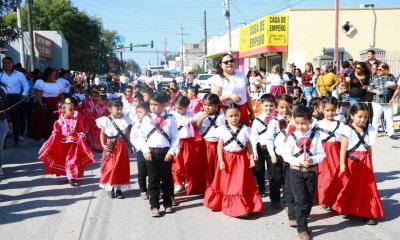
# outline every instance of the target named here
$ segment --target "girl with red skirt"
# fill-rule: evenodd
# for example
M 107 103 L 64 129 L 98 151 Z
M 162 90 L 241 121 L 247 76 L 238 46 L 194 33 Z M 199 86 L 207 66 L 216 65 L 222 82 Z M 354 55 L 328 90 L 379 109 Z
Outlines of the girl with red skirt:
M 81 115 L 76 111 L 74 111 L 74 106 L 71 102 L 66 102 L 61 105 L 61 113 L 58 120 L 54 124 L 54 129 L 52 134 L 48 140 L 43 145 L 39 151 L 39 159 L 43 162 L 46 173 L 67 176 L 69 183 L 73 186 L 78 186 L 77 179 L 82 177 L 84 174 L 84 168 L 87 167 L 95 162 L 95 158 L 90 149 L 86 144 L 84 139 L 83 126 Z
M 202 99 L 198 98 L 198 94 L 199 92 L 198 87 L 190 87 L 188 90 L 187 97 L 189 98 L 190 102 L 188 109 L 188 111 L 194 114 L 198 114 L 197 113 L 202 111 L 203 109 Z
M 193 116 L 192 112 L 188 112 L 188 108 L 190 101 L 186 96 L 181 96 L 177 98 L 175 105 L 175 109 L 172 113 L 175 117 L 177 121 L 178 132 L 179 136 L 179 150 L 177 151 L 172 163 L 172 174 L 175 186 L 174 190 L 176 194 L 186 188 L 187 195 L 196 194 L 203 194 L 205 190 L 205 176 L 201 169 L 204 169 L 205 165 L 201 157 L 200 146 L 201 148 L 201 142 L 196 140 L 194 136 L 194 131 L 192 126 Z
M 207 189 L 203 200 L 203 204 L 214 211 L 221 211 L 228 216 L 237 217 L 242 217 L 254 212 L 263 212 L 263 206 L 261 198 L 258 192 L 253 177 L 251 168 L 255 166 L 255 161 L 251 144 L 249 139 L 250 135 L 250 129 L 244 124 L 240 122 L 240 107 L 235 103 L 231 103 L 223 108 L 227 121 L 225 125 L 219 127 L 217 134 L 219 139 L 218 144 L 218 159 L 219 165 L 212 183 Z
M 368 107 L 365 103 L 357 103 L 351 106 L 348 121 L 349 125 L 342 133 L 340 157 L 340 170 L 343 187 L 339 194 L 332 208 L 340 214 L 358 216 L 366 219 L 368 225 L 376 225 L 379 218 L 383 218 L 384 213 L 380 197 L 378 192 L 373 170 L 371 151 L 371 146 L 376 139 L 376 130 L 372 128 L 367 129 L 369 116 Z
M 338 195 L 342 188 L 342 183 L 339 178 L 340 143 L 341 135 L 345 126 L 344 124 L 339 121 L 335 120 L 336 113 L 338 105 L 338 100 L 334 97 L 329 97 L 322 100 L 324 119 L 317 122 L 316 127 L 322 140 L 322 143 L 326 156 L 324 160 L 318 164 L 317 173 L 318 181 L 318 185 L 316 197 L 319 204 L 324 208 L 330 208 L 335 202 Z
M 34 91 L 36 96 L 35 103 L 36 101 L 34 112 L 33 110 L 32 128 L 30 136 L 32 139 L 37 141 L 43 139 L 48 139 L 52 133 L 53 127 L 54 122 L 58 119 L 58 105 L 59 101 L 64 99 L 63 92 L 64 88 L 65 87 L 55 81 L 57 76 L 55 70 L 51 68 L 46 68 L 44 72 L 44 76 L 43 80 L 40 79 L 36 81 L 34 87 Z
M 117 99 L 112 99 L 108 104 L 108 110 L 110 115 L 106 117 L 101 117 L 96 120 L 97 126 L 101 129 L 100 140 L 103 150 L 103 154 L 101 170 L 100 187 L 105 189 L 109 197 L 121 199 L 125 197 L 124 196 L 121 191 L 129 187 L 130 179 L 130 170 L 128 146 L 124 139 L 129 139 L 128 133 L 128 129 L 131 124 L 131 119 L 122 113 L 123 104 L 121 100 Z
M 216 169 L 218 168 L 217 151 L 218 139 L 217 132 L 217 128 L 222 125 L 224 125 L 224 116 L 220 112 L 219 108 L 220 104 L 220 100 L 217 94 L 209 93 L 204 96 L 203 103 L 203 112 L 200 112 L 194 116 L 194 126 L 195 130 L 199 130 L 201 135 L 203 139 L 202 141 L 201 152 L 206 152 L 206 158 L 202 161 L 206 163 L 205 172 L 205 181 L 207 187 L 212 183 Z

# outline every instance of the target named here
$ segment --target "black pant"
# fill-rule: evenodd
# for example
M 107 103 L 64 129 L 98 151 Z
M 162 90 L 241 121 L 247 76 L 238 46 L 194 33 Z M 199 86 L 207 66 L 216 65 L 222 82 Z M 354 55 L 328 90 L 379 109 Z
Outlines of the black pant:
M 155 208 L 159 208 L 160 203 L 159 205 L 160 185 L 163 192 L 163 206 L 171 206 L 172 204 L 173 185 L 172 174 L 172 161 L 167 161 L 169 162 L 164 161 L 166 155 L 168 150 L 168 148 L 160 152 L 152 151 L 151 155 L 152 159 L 151 161 L 146 161 L 146 165 L 148 173 L 149 180 L 148 192 L 149 190 L 151 209 Z
M 290 166 L 288 163 L 284 163 L 284 171 L 285 175 L 284 180 L 284 187 L 283 191 L 285 202 L 285 204 L 288 209 L 288 216 L 289 220 L 294 220 L 296 219 L 295 214 L 295 206 L 294 197 L 291 184 L 290 177 L 290 170 L 291 172 Z
M 271 202 L 280 202 L 280 189 L 282 188 L 284 181 L 284 174 L 283 172 L 284 162 L 282 158 L 283 157 L 277 156 L 277 163 L 273 164 L 271 161 L 271 158 L 267 158 L 267 175 L 270 187 L 270 196 Z
M 33 104 L 33 100 L 31 99 L 28 100 L 30 101 L 21 103 L 20 116 L 20 134 L 22 137 L 25 133 L 26 130 L 28 134 L 26 135 L 29 135 L 31 128 L 32 116 Z
M 265 163 L 269 161 L 270 161 L 270 156 L 267 149 L 262 147 L 259 145 L 257 145 L 257 151 L 258 159 L 255 163 L 255 167 L 253 169 L 253 175 L 255 176 L 260 193 L 264 193 L 266 189 L 265 186 L 265 176 L 266 168 L 265 170 L 266 165 Z
M 19 143 L 20 125 L 20 120 L 21 104 L 19 104 L 12 108 L 9 112 L 11 119 L 11 120 L 13 127 L 13 131 L 14 143 Z M 8 94 L 7 97 L 8 107 L 10 107 L 17 103 L 17 102 L 21 100 L 21 95 L 19 94 Z
M 312 207 L 316 190 L 317 184 L 317 177 L 315 172 L 303 172 L 296 170 L 290 169 L 290 181 L 295 202 L 295 214 L 297 225 L 297 229 L 299 233 L 308 229 L 308 218 L 310 214 Z
M 147 181 L 146 181 L 148 173 L 147 175 L 147 172 L 146 163 L 142 152 L 140 151 L 138 152 L 137 153 L 137 158 L 138 176 L 138 181 L 139 187 L 141 192 L 147 192 Z

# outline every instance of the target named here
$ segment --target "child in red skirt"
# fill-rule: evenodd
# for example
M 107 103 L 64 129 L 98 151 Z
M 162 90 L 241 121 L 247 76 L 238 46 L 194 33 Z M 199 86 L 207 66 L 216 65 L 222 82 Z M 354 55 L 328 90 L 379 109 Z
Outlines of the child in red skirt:
M 39 158 L 44 164 L 46 172 L 50 174 L 62 175 L 67 176 L 69 183 L 73 186 L 79 186 L 77 179 L 84 175 L 84 168 L 87 167 L 95 162 L 95 158 L 90 149 L 85 142 L 85 136 L 83 132 L 83 126 L 81 116 L 78 112 L 74 110 L 74 106 L 67 98 L 66 102 L 61 105 L 61 113 L 58 120 L 54 124 L 54 129 L 52 134 L 48 140 L 43 145 L 39 151 Z
M 262 201 L 253 178 L 251 169 L 255 164 L 252 146 L 250 142 L 250 129 L 244 124 L 240 122 L 240 106 L 235 103 L 231 103 L 225 106 L 224 111 L 227 122 L 218 128 L 218 157 L 219 167 L 216 171 L 214 179 L 212 183 L 207 189 L 203 200 L 203 204 L 214 211 L 221 211 L 228 216 L 237 217 L 242 217 L 254 212 L 263 212 L 263 206 Z
M 204 96 L 203 101 L 203 112 L 200 112 L 194 116 L 195 126 L 194 124 L 195 130 L 199 130 L 201 135 L 204 140 L 203 148 L 206 152 L 206 159 L 205 178 L 206 186 L 208 186 L 212 183 L 216 169 L 218 168 L 217 151 L 218 140 L 217 129 L 219 126 L 224 125 L 224 117 L 220 110 L 220 99 L 217 95 L 212 93 L 209 93 Z
M 371 225 L 377 224 L 377 219 L 383 218 L 384 213 L 380 197 L 378 192 L 373 170 L 371 151 L 371 146 L 376 139 L 376 130 L 371 127 L 367 129 L 369 117 L 368 106 L 362 103 L 357 103 L 351 106 L 348 121 L 349 126 L 342 132 L 340 159 L 340 170 L 343 186 L 332 208 L 340 214 L 362 217 L 367 220 L 366 224 Z
M 181 96 L 176 99 L 175 110 L 171 113 L 176 117 L 179 135 L 179 147 L 172 162 L 172 171 L 175 187 L 175 194 L 185 189 L 188 195 L 197 193 L 199 194 L 203 194 L 205 190 L 204 172 L 201 171 L 204 167 L 200 157 L 201 153 L 200 150 L 201 142 L 196 140 L 194 137 L 194 131 L 192 126 L 193 114 L 187 110 L 190 102 L 189 98 Z
M 100 187 L 105 189 L 110 198 L 116 198 L 121 199 L 125 197 L 122 192 L 123 188 L 128 188 L 130 181 L 130 171 L 128 145 L 129 137 L 127 137 L 129 128 L 131 124 L 131 119 L 122 113 L 123 104 L 121 100 L 117 99 L 113 99 L 109 101 L 108 106 L 109 116 L 96 119 L 97 126 L 101 129 L 100 137 L 100 141 L 103 148 L 103 157 L 101 169 Z
M 339 121 L 335 120 L 335 118 L 338 106 L 338 100 L 334 97 L 327 97 L 322 100 L 324 119 L 317 122 L 316 127 L 321 139 L 326 156 L 322 162 L 318 164 L 317 173 L 318 178 L 317 199 L 318 203 L 325 209 L 330 209 L 334 203 L 342 187 L 339 177 L 340 142 L 341 136 L 345 125 Z
M 134 123 L 130 133 L 130 140 L 134 147 L 136 151 L 137 158 L 138 176 L 138 181 L 140 192 L 140 197 L 144 200 L 148 200 L 147 185 L 147 175 L 148 177 L 146 165 L 141 146 L 141 142 L 140 142 L 138 137 L 139 131 L 143 118 L 149 114 L 150 110 L 149 103 L 142 102 L 136 107 Z
M 202 99 L 198 98 L 198 94 L 199 92 L 198 87 L 189 87 L 188 90 L 187 96 L 190 100 L 190 105 L 189 103 L 188 111 L 194 114 L 198 114 L 197 113 L 202 111 L 203 109 Z

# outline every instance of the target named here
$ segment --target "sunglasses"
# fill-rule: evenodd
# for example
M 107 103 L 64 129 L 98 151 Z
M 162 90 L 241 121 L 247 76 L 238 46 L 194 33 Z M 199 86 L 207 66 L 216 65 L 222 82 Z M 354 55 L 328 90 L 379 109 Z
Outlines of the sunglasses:
M 378 68 L 380 69 L 376 69 L 379 71 L 384 71 L 386 69 Z
M 233 64 L 235 62 L 232 58 L 231 60 L 223 61 L 222 63 L 226 65 L 229 64 Z

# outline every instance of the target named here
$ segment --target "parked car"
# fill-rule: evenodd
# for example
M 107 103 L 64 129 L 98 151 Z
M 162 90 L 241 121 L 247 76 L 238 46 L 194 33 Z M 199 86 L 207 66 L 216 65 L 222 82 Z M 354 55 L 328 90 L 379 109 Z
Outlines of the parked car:
M 210 92 L 211 90 L 211 81 L 210 83 L 209 78 L 213 76 L 213 74 L 198 74 L 195 79 L 193 83 L 199 87 L 199 92 Z

